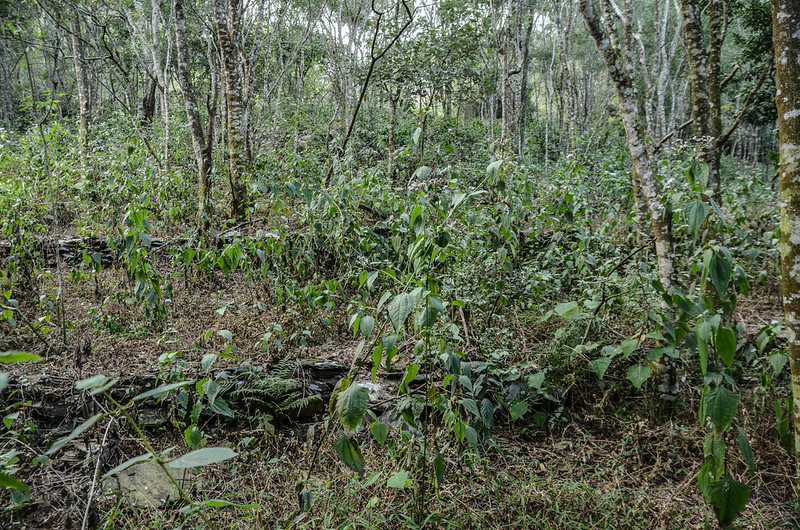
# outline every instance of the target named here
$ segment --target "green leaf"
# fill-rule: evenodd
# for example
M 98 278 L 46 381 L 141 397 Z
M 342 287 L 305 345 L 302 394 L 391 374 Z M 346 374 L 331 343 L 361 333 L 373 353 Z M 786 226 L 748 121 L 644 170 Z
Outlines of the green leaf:
M 234 418 L 234 413 L 228 404 L 224 399 L 220 398 L 216 398 L 211 405 L 211 409 L 215 412 L 222 415 L 230 418 Z
M 705 375 L 707 371 L 708 360 L 709 352 L 708 343 L 699 339 L 697 346 L 698 350 L 699 361 L 702 375 Z
M 360 424 L 367 409 L 369 398 L 369 394 L 368 389 L 353 382 L 348 388 L 339 393 L 336 404 L 341 423 L 347 429 L 351 431 L 356 430 Z
M 743 458 L 747 464 L 751 475 L 754 473 L 755 465 L 754 453 L 747 436 L 744 430 L 740 427 L 738 427 L 738 433 L 737 438 Z
M 218 357 L 218 354 L 209 353 L 204 355 L 201 361 L 201 366 L 203 369 L 207 374 Z
M 406 487 L 406 483 L 409 475 L 408 471 L 400 470 L 388 479 L 386 485 L 388 487 L 401 489 Z
M 729 329 L 721 327 L 717 329 L 715 336 L 715 347 L 716 351 L 725 364 L 730 368 L 733 364 L 737 343 L 735 333 Z
M 422 289 L 418 288 L 410 293 L 400 293 L 388 304 L 387 309 L 390 319 L 396 331 L 400 332 L 408 316 L 416 306 L 419 301 Z
M 704 440 L 704 457 L 707 462 L 709 472 L 714 479 L 719 478 L 724 472 L 725 465 L 726 445 L 715 433 L 709 431 Z
M 710 210 L 709 206 L 705 202 L 696 200 L 689 204 L 686 209 L 686 215 L 689 225 L 693 232 L 697 232 L 707 217 Z
M 720 254 L 714 254 L 709 263 L 709 273 L 712 283 L 715 287 L 720 298 L 722 298 L 730 282 L 732 274 L 732 264 L 726 257 Z
M 568 302 L 560 303 L 555 306 L 554 311 L 563 318 L 567 318 L 577 313 L 578 307 L 579 305 L 577 301 Z
M 510 408 L 511 416 L 513 421 L 516 421 L 527 413 L 529 409 L 527 402 L 516 400 L 511 402 Z
M 0 372 L 0 392 L 4 391 L 7 387 L 9 383 L 10 379 L 10 378 L 9 374 L 4 372 Z
M 430 176 L 432 172 L 431 168 L 427 166 L 422 166 L 418 168 L 412 175 L 412 177 L 416 177 L 418 180 L 423 181 L 427 180 Z
M 231 332 L 229 330 L 223 329 L 224 330 L 219 330 L 218 329 L 217 334 L 222 337 L 229 342 L 233 342 L 233 336 Z
M 474 428 L 470 426 L 466 426 L 465 431 L 465 437 L 473 448 L 477 450 L 478 444 L 478 433 Z
M 150 452 L 143 454 L 129 459 L 105 473 L 102 478 L 106 478 L 114 475 L 134 465 L 142 462 L 149 461 L 154 457 Z
M 435 477 L 435 482 L 437 489 L 441 487 L 443 481 L 445 470 L 445 462 L 443 456 L 437 449 L 433 464 Z
M 40 361 L 43 359 L 37 355 L 19 351 L 8 351 L 0 353 L 0 363 L 16 363 L 32 361 Z
M 477 418 L 480 418 L 481 416 L 479 411 L 475 400 L 470 398 L 460 399 L 461 404 L 471 413 Z
M 190 380 L 162 385 L 154 389 L 139 394 L 131 399 L 131 402 L 141 401 L 153 397 L 159 397 L 173 390 L 189 385 L 194 382 Z
M 490 163 L 487 167 L 487 172 L 489 176 L 493 178 L 498 175 L 499 169 L 504 160 L 500 159 Z
M 91 427 L 106 414 L 102 413 L 98 413 L 84 421 L 82 424 L 77 427 L 68 435 L 57 440 L 45 454 L 49 455 L 53 454 L 70 442 L 78 437 Z
M 208 448 L 198 449 L 169 462 L 166 464 L 170 467 L 180 469 L 200 467 L 225 461 L 236 457 L 238 454 L 228 447 L 212 447 Z
M 258 509 L 262 505 L 253 503 L 249 504 L 240 504 L 218 499 L 209 499 L 199 502 L 202 504 L 206 505 L 210 507 L 218 508 L 223 507 L 234 507 L 242 509 Z
M 492 402 L 488 398 L 484 398 L 481 402 L 481 418 L 483 422 L 486 427 L 492 427 L 494 424 L 494 415 L 493 417 L 494 410 Z
M 627 373 L 627 379 L 633 384 L 636 389 L 640 389 L 643 384 L 650 376 L 652 372 L 652 368 L 648 365 L 637 365 L 629 366 Z
M 733 392 L 722 386 L 720 386 L 705 395 L 706 412 L 717 429 L 721 430 L 730 425 L 734 418 L 738 409 L 739 397 L 737 393 Z
M 769 356 L 769 362 L 773 369 L 775 373 L 775 377 L 779 376 L 785 367 L 788 362 L 788 357 L 785 353 L 777 352 Z
M 350 468 L 362 476 L 364 472 L 364 460 L 359 447 L 353 440 L 344 433 L 342 433 L 334 445 L 334 449 L 342 461 Z
M 0 487 L 9 488 L 20 491 L 26 492 L 30 491 L 29 487 L 24 483 L 12 476 L 0 472 Z
M 603 379 L 605 373 L 612 362 L 612 358 L 606 357 L 600 357 L 590 362 L 590 366 L 593 372 L 597 375 L 599 379 Z
M 386 424 L 380 421 L 375 421 L 370 425 L 370 429 L 373 435 L 382 447 L 385 443 L 388 432 L 388 428 Z
M 375 326 L 375 321 L 374 317 L 370 316 L 363 316 L 360 321 L 359 328 L 362 333 L 367 341 L 373 333 Z
M 87 390 L 85 389 L 100 387 L 104 385 L 108 382 L 109 378 L 101 373 L 97 375 L 83 379 L 75 383 L 75 388 L 79 390 Z
M 723 479 L 710 484 L 709 489 L 709 500 L 714 505 L 720 525 L 726 525 L 734 521 L 742 512 L 750 499 L 750 488 L 746 485 L 735 480 L 730 475 L 726 475 Z

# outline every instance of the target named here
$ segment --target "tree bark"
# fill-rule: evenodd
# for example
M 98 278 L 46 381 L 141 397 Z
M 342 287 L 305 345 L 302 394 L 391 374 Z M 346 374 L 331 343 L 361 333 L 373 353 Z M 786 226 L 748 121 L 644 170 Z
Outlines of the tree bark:
M 782 241 L 782 286 L 786 325 L 793 400 L 792 412 L 794 431 L 795 485 L 800 499 L 800 30 L 800 3 L 796 0 L 772 0 L 773 40 L 776 63 L 777 90 L 776 95 L 779 128 L 781 229 Z
M 207 225 L 207 216 L 210 204 L 208 175 L 212 167 L 212 151 L 207 144 L 207 138 L 202 125 L 196 94 L 191 82 L 191 76 L 186 35 L 186 19 L 182 0 L 174 0 L 175 22 L 175 30 L 177 53 L 179 83 L 183 94 L 184 106 L 187 114 L 195 158 L 198 170 L 199 216 L 202 223 Z M 213 116 L 209 116 L 209 122 L 213 121 Z
M 626 133 L 634 171 L 649 211 L 651 224 L 654 235 L 659 274 L 659 279 L 666 290 L 674 283 L 675 272 L 673 264 L 671 224 L 671 211 L 661 201 L 661 191 L 657 176 L 652 167 L 646 134 L 640 116 L 634 80 L 632 76 L 634 51 L 632 49 L 632 39 L 625 37 L 626 49 L 622 52 L 615 46 L 616 36 L 607 32 L 592 0 L 580 0 L 580 9 L 592 37 L 601 55 L 616 91 L 620 107 L 620 113 Z M 627 26 L 626 33 L 631 33 L 630 2 L 626 1 L 626 15 L 623 25 Z
M 239 0 L 214 0 L 215 25 L 220 46 L 222 79 L 227 107 L 227 116 L 226 129 L 227 135 L 229 180 L 231 191 L 231 216 L 243 219 L 247 204 L 247 191 L 242 179 L 242 169 L 244 150 L 244 139 L 242 133 L 243 116 L 242 101 L 242 88 L 239 72 L 238 58 L 239 58 L 238 44 L 240 25 L 241 6 Z
M 91 117 L 91 108 L 88 78 L 82 36 L 80 14 L 77 7 L 73 7 L 70 19 L 70 39 L 73 57 L 73 63 L 75 74 L 79 105 L 79 147 L 81 164 L 85 173 L 86 169 L 86 157 L 88 149 L 88 134 Z

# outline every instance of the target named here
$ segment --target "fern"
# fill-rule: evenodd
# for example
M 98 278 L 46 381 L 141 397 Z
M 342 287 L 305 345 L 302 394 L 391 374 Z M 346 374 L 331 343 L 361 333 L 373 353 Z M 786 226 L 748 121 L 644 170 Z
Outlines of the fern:
M 274 414 L 286 413 L 288 411 L 303 408 L 320 399 L 319 395 L 303 396 L 303 384 L 293 376 L 298 368 L 296 361 L 287 356 L 279 360 L 274 366 L 270 374 L 259 373 L 251 371 L 244 374 L 243 383 L 239 385 L 231 392 L 231 396 L 241 402 L 249 408 L 265 409 Z

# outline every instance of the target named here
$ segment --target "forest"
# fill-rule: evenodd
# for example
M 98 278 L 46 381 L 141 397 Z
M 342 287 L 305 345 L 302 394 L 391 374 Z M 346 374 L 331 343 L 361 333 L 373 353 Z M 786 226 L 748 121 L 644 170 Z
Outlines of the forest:
M 800 529 L 800 1 L 791 0 L 0 0 L 0 524 L 4 528 L 273 528 Z

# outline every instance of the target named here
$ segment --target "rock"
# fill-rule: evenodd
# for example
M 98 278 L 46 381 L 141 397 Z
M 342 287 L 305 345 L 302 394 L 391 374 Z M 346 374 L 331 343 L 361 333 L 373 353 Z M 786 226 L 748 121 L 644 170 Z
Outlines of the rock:
M 132 506 L 146 506 L 158 508 L 179 497 L 177 490 L 162 468 L 154 462 L 145 462 L 135 465 L 103 481 L 103 489 L 108 494 L 118 494 L 126 497 Z M 176 480 L 180 482 L 182 487 L 187 488 L 195 473 L 192 469 L 182 470 L 170 470 Z

